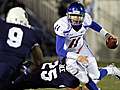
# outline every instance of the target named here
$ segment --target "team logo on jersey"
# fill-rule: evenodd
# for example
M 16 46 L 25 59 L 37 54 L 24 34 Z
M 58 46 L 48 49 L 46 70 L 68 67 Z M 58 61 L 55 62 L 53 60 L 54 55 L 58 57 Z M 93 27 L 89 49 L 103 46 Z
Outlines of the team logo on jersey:
M 63 64 L 65 65 L 59 64 L 59 72 L 62 73 L 60 72 L 65 72 L 66 71 L 65 66 L 67 65 Z
M 73 34 L 69 34 L 69 36 L 73 36 Z
M 85 30 L 81 31 L 81 33 L 85 32 L 83 31 Z

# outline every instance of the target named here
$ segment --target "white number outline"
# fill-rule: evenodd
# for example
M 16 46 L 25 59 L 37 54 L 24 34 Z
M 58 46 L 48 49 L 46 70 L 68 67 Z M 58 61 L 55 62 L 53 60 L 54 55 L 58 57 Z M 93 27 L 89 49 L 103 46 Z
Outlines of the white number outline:
M 11 47 L 17 48 L 21 46 L 23 36 L 23 32 L 20 28 L 14 27 L 13 27 L 9 29 L 8 35 L 7 44 Z M 15 35 L 16 32 L 16 37 Z
M 51 63 L 47 63 L 43 64 L 42 70 L 43 69 L 45 69 L 46 65 L 49 65 L 50 70 L 49 71 L 45 70 L 47 71 L 42 71 L 42 73 L 40 75 L 43 80 L 48 81 L 52 81 L 52 80 L 57 78 L 58 77 L 56 68 L 54 68 L 58 65 L 56 61 L 54 64 L 56 65 L 51 65 Z
M 54 69 L 53 69 L 49 71 L 43 71 L 41 74 L 41 78 L 46 81 L 52 81 L 52 80 L 57 78 L 58 76 L 57 75 L 57 71 L 55 67 Z M 47 74 L 48 76 L 49 77 L 46 76 Z

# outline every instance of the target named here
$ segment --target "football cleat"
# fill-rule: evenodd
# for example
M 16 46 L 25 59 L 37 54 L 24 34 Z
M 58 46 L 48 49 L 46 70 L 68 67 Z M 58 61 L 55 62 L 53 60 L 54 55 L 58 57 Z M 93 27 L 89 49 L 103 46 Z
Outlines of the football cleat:
M 120 81 L 120 71 L 114 64 L 114 63 L 111 64 L 107 66 L 112 68 L 112 74 L 111 75 L 119 79 Z

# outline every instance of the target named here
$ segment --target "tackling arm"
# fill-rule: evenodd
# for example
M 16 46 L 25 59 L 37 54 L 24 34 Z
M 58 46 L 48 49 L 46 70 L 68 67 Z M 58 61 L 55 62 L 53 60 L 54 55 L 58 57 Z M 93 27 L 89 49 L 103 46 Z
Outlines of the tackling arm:
M 41 69 L 43 62 L 43 57 L 42 52 L 39 46 L 35 46 L 31 51 L 31 53 L 33 57 L 34 62 L 29 68 L 29 73 L 35 73 Z

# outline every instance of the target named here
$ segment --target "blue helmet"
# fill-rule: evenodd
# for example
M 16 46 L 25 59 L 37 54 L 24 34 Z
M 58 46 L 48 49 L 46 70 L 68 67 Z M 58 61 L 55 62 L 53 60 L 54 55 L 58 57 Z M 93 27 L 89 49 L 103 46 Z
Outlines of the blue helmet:
M 75 2 L 73 3 L 68 7 L 67 11 L 67 15 L 68 19 L 72 25 L 73 26 L 77 27 L 81 25 L 84 19 L 85 15 L 85 10 L 83 5 L 79 2 Z M 79 16 L 82 18 L 78 19 L 73 19 L 70 17 L 71 15 L 75 16 Z M 76 22 L 72 22 L 72 20 L 74 21 Z

